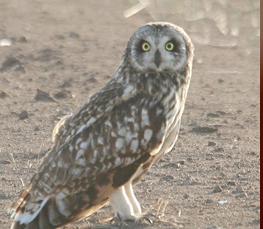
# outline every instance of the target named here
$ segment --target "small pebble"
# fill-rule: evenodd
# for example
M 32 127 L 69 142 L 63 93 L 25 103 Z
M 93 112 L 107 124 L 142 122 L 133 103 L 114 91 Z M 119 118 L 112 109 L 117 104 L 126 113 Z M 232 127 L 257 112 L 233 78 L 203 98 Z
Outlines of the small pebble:
M 224 148 L 222 147 L 218 147 L 213 151 L 218 152 L 224 152 Z
M 67 90 L 63 89 L 65 90 L 61 90 L 61 91 L 54 94 L 54 96 L 56 99 L 60 99 L 73 98 L 73 96 L 71 92 L 72 91 Z
M 228 203 L 228 200 L 220 200 L 222 201 L 218 201 L 218 204 L 222 205 Z
M 214 142 L 209 141 L 208 144 L 208 146 L 216 146 L 216 143 Z
M 40 131 L 40 127 L 39 126 L 35 126 L 34 131 Z
M 9 97 L 9 95 L 3 91 L 0 92 L 0 97 L 1 99 L 5 99 L 5 98 Z
M 247 198 L 248 197 L 247 193 L 244 192 L 236 196 L 236 198 L 242 198 L 246 197 Z
M 28 112 L 25 110 L 22 111 L 22 112 L 18 114 L 19 119 L 22 120 L 27 119 L 29 116 Z
M 226 183 L 228 184 L 226 185 L 231 186 L 235 186 L 237 184 L 233 181 L 230 181 Z
M 190 197 L 188 194 L 184 194 L 184 198 L 187 199 Z
M 204 202 L 206 203 L 210 204 L 208 203 L 213 203 L 213 200 L 212 199 L 208 199 Z
M 37 89 L 37 93 L 35 97 L 33 98 L 37 101 L 50 102 L 57 102 L 54 98 L 49 95 L 50 94 L 46 92 L 39 89 Z
M 205 229 L 224 229 L 222 227 L 214 226 L 210 226 Z
M 220 187 L 219 185 L 215 187 L 213 191 L 213 193 L 217 193 L 222 192 L 223 188 L 222 190 L 221 185 Z
M 12 56 L 8 56 L 7 58 L 6 56 L 6 60 L 3 62 L 2 67 L 1 69 L 0 67 L 0 72 L 3 71 L 5 71 L 18 66 L 21 66 L 22 64 L 17 58 Z
M 235 192 L 238 193 L 243 193 L 244 191 L 242 187 L 240 186 L 237 187 Z

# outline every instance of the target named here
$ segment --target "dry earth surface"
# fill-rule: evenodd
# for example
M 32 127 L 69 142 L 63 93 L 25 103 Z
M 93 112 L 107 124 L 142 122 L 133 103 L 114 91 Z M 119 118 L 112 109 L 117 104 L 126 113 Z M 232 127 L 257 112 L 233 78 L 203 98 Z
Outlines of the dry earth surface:
M 168 21 L 183 27 L 191 37 L 195 46 L 195 54 L 193 74 L 179 138 L 174 149 L 154 166 L 134 189 L 144 210 L 159 216 L 152 225 L 146 222 L 123 225 L 111 224 L 105 220 L 113 216 L 112 208 L 107 205 L 84 220 L 66 228 L 182 228 L 191 229 L 260 228 L 260 193 L 259 110 L 260 106 L 259 93 L 259 1 L 242 0 L 206 1 L 153 1 L 148 7 L 128 18 L 124 18 L 124 12 L 135 5 L 138 1 L 74 0 L 0 0 L 0 7 L 0 228 L 5 229 L 10 227 L 8 208 L 40 165 L 41 159 L 51 146 L 51 131 L 60 118 L 75 111 L 85 100 L 105 84 L 116 69 L 127 41 L 132 33 L 140 26 L 150 21 Z

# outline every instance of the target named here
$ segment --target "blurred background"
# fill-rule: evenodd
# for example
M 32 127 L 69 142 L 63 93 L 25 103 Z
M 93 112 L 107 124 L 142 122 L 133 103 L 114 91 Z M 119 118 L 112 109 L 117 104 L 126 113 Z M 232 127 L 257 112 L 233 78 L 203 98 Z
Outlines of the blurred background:
M 92 0 L 81 0 L 75 1 L 71 0 L 23 1 L 15 0 L 11 2 L 3 0 L 0 3 L 1 10 L 0 47 L 8 46 L 15 42 L 38 41 L 39 43 L 50 42 L 50 34 L 56 33 L 52 39 L 58 39 L 63 37 L 62 33 L 67 32 L 72 39 L 77 29 L 77 34 L 83 41 L 88 40 L 97 40 L 99 48 L 103 45 L 102 41 L 106 38 L 112 38 L 106 40 L 107 46 L 116 46 L 116 40 L 123 36 L 118 47 L 112 47 L 121 51 L 129 37 L 135 29 L 145 23 L 152 21 L 170 21 L 186 29 L 195 44 L 215 47 L 230 48 L 241 46 L 245 48 L 245 52 L 249 55 L 252 53 L 251 46 L 259 45 L 260 27 L 260 0 L 238 0 L 236 1 L 224 0 L 130 0 L 109 2 L 105 0 L 98 1 Z M 74 43 L 69 44 L 67 40 L 65 44 L 74 49 Z M 197 61 L 202 61 L 201 55 Z M 88 47 L 82 47 L 84 53 L 86 48 Z M 2 47 L 1 52 L 6 51 Z M 103 63 L 108 62 L 103 59 Z M 85 42 L 83 46 L 88 45 Z

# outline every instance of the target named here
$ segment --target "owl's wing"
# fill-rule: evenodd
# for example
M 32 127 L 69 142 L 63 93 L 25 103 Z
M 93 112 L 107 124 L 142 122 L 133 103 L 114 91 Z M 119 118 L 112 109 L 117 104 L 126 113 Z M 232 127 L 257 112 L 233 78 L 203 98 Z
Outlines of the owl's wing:
M 46 157 L 38 172 L 33 178 L 30 184 L 22 193 L 16 203 L 11 206 L 14 210 L 13 219 L 23 224 L 44 222 L 48 225 L 61 226 L 87 216 L 105 204 L 108 200 L 110 194 L 117 188 L 128 182 L 139 167 L 148 162 L 155 153 L 161 148 L 166 130 L 166 125 L 162 105 L 152 100 L 141 93 L 124 100 L 115 106 L 108 112 L 98 118 L 90 125 L 84 128 L 58 149 L 54 148 L 52 152 Z
M 125 88 L 120 84 L 113 79 L 99 91 L 88 99 L 80 108 L 75 114 L 66 116 L 61 119 L 54 128 L 52 136 L 54 143 L 54 148 L 59 149 L 62 145 L 66 143 L 75 135 L 83 131 L 83 129 L 93 124 L 94 122 L 107 113 L 109 113 L 113 108 L 115 106 L 135 95 L 136 91 L 131 87 Z
M 61 140 L 60 132 L 65 125 L 65 122 L 66 124 L 72 115 L 67 115 L 63 117 L 59 120 L 59 121 L 55 126 L 52 132 L 52 141 L 56 144 L 54 145 L 58 145 L 58 140 Z

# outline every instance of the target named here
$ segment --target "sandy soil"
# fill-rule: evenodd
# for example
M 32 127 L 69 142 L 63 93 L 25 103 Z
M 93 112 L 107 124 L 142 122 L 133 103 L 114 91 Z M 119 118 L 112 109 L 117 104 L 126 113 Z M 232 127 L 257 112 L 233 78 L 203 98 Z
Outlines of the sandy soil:
M 42 157 L 51 146 L 51 132 L 56 122 L 63 116 L 75 111 L 86 99 L 107 82 L 118 66 L 125 45 L 130 36 L 139 26 L 153 20 L 168 21 L 182 26 L 191 37 L 196 48 L 193 75 L 178 141 L 173 151 L 156 164 L 135 188 L 136 193 L 144 210 L 160 216 L 154 219 L 153 226 L 146 223 L 122 225 L 122 228 L 184 228 L 189 229 L 260 228 L 259 177 L 259 106 L 259 1 L 208 1 L 164 1 L 160 6 L 156 0 L 149 7 L 126 19 L 122 14 L 138 2 L 115 0 L 113 5 L 112 1 L 64 0 L 1 0 L 0 6 L 0 167 L 0 224 L 2 229 L 8 229 L 11 222 L 7 209 L 38 168 Z M 85 220 L 68 228 L 118 228 L 118 225 L 111 225 L 104 220 L 113 216 L 110 206 L 106 206 Z M 48 94 L 41 95 L 41 90 Z

